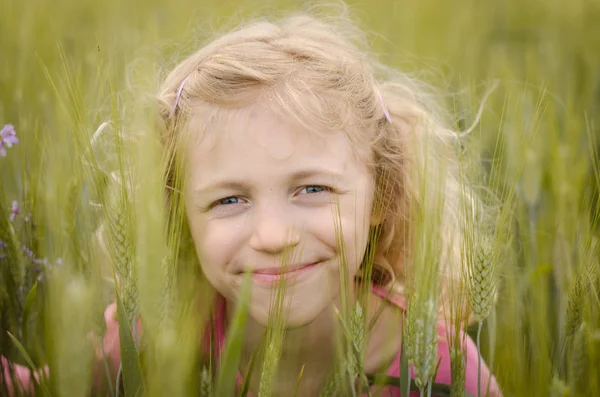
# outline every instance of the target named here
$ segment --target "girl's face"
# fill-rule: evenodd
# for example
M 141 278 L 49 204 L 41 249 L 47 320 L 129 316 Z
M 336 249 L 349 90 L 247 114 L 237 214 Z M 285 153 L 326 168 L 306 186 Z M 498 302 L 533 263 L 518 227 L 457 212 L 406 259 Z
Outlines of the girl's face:
M 267 325 L 270 304 L 281 280 L 285 280 L 285 304 L 289 306 L 287 325 L 291 328 L 309 323 L 338 297 L 342 255 L 338 239 L 340 226 L 343 233 L 343 242 L 350 280 L 354 278 L 366 250 L 374 189 L 374 179 L 367 167 L 357 156 L 344 132 L 329 133 L 325 138 L 295 128 L 267 109 L 255 106 L 246 118 L 235 119 L 230 123 L 216 127 L 197 144 L 190 148 L 190 167 L 186 195 L 186 210 L 192 235 L 203 272 L 217 291 L 230 301 L 236 301 L 244 279 L 244 272 L 252 272 L 252 285 L 250 315 L 260 324 Z

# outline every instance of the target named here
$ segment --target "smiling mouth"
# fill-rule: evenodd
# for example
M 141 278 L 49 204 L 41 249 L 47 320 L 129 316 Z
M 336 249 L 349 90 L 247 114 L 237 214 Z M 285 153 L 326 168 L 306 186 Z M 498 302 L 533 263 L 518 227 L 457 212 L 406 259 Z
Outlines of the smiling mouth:
M 265 284 L 272 284 L 280 282 L 283 279 L 287 280 L 291 278 L 296 279 L 314 269 L 319 262 L 316 262 L 311 264 L 305 265 L 294 266 L 274 268 L 255 270 L 252 274 L 252 278 L 255 280 Z

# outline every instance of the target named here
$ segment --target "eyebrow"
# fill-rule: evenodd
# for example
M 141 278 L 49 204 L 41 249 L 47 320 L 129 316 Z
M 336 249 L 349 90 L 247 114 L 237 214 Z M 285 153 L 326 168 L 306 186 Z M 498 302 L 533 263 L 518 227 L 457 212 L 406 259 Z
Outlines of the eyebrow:
M 203 195 L 219 190 L 248 190 L 250 186 L 247 181 L 243 180 L 229 179 L 219 181 L 211 182 L 204 185 L 201 185 L 194 189 L 194 197 L 199 198 Z M 326 177 L 331 179 L 331 182 L 343 180 L 344 176 L 341 172 L 334 171 L 317 168 L 313 168 L 309 169 L 302 169 L 293 172 L 286 177 L 288 182 L 306 179 L 312 177 Z

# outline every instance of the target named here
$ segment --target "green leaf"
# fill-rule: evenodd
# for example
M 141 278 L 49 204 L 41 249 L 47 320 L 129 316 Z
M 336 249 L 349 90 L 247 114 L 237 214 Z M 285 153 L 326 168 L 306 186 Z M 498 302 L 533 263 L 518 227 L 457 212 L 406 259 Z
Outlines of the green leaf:
M 300 384 L 300 383 L 302 379 L 305 366 L 303 365 L 300 372 L 297 382 L 294 394 L 294 397 L 297 397 L 298 395 Z
M 235 389 L 237 382 L 237 375 L 244 337 L 243 337 L 247 320 L 251 287 L 251 280 L 249 272 L 245 278 L 240 295 L 239 295 L 232 323 L 228 331 L 228 335 L 225 347 L 221 357 L 220 369 L 218 374 L 216 391 L 215 395 L 221 397 L 229 397 L 234 395 Z
M 26 339 L 27 333 L 26 333 L 30 312 L 33 305 L 36 299 L 38 282 L 36 282 L 33 286 L 28 293 L 25 301 L 23 314 L 22 323 L 23 334 Z
M 409 371 L 409 365 L 405 354 L 404 343 L 401 349 L 400 362 L 399 376 L 400 375 L 399 379 L 399 383 L 401 394 L 403 396 L 409 385 L 410 379 L 408 371 Z
M 439 357 L 438 360 L 437 364 L 434 370 L 433 374 L 431 378 L 432 381 L 436 379 L 437 375 L 438 372 L 441 364 L 442 357 Z
M 134 397 L 141 396 L 145 393 L 145 388 L 140 358 L 135 343 L 124 306 L 119 294 L 117 294 L 117 310 L 119 330 L 121 361 L 122 366 L 124 391 L 126 397 Z
M 13 334 L 8 331 L 7 332 L 7 333 L 29 366 L 32 371 L 36 370 L 35 369 L 35 366 L 32 360 L 24 347 Z
M 342 327 L 342 330 L 348 344 L 354 357 L 360 357 L 360 352 L 357 347 L 352 338 L 352 334 L 345 320 L 342 316 L 340 312 L 335 308 L 334 309 L 335 313 L 339 322 Z
M 32 373 L 35 373 L 36 368 L 31 358 L 22 344 L 18 340 L 14 335 L 7 331 L 8 336 L 9 336 L 27 363 Z M 47 387 L 43 382 L 40 383 L 34 376 L 35 383 L 39 385 L 43 392 L 44 396 L 51 396 L 50 390 Z
M 244 397 L 248 395 L 248 391 L 251 375 L 257 360 L 256 360 L 258 356 L 258 348 L 257 351 L 252 354 L 248 370 L 245 377 L 244 376 L 242 387 L 239 395 L 240 397 Z

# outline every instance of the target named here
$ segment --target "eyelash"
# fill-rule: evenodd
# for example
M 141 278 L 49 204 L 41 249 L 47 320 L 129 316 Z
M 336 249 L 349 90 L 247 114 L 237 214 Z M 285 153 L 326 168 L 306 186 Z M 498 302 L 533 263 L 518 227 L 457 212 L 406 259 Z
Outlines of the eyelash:
M 325 192 L 329 193 L 334 192 L 334 189 L 330 187 L 321 185 L 305 185 L 307 186 L 303 186 L 301 190 L 304 190 L 308 188 L 313 188 L 315 187 L 324 189 L 322 191 L 314 193 L 313 194 L 325 193 Z M 223 201 L 235 198 L 238 198 L 238 196 L 229 196 L 224 198 L 216 201 L 209 206 L 209 209 L 211 209 L 218 206 L 225 206 L 229 205 L 238 204 L 238 203 L 225 204 L 221 204 Z

